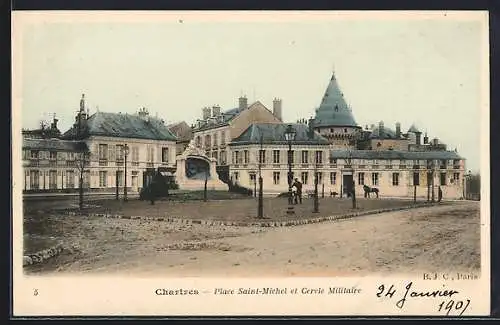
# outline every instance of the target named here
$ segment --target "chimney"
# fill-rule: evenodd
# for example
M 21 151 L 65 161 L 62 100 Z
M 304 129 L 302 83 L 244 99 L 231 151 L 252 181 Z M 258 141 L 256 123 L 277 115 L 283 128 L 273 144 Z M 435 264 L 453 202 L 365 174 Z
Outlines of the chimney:
M 380 138 L 382 138 L 384 134 L 384 123 L 385 122 L 381 121 L 379 123 L 379 134 L 378 134 Z
M 415 132 L 416 138 L 416 143 L 417 145 L 421 145 L 421 132 Z
M 428 144 L 429 143 L 429 139 L 427 133 L 425 133 L 424 140 L 424 144 Z
M 248 108 L 248 104 L 246 96 L 241 96 L 239 99 L 239 109 L 242 110 L 246 109 Z
M 215 117 L 219 116 L 221 112 L 221 110 L 219 105 L 214 105 L 212 108 L 212 116 Z
M 433 145 L 436 146 L 440 143 L 439 142 L 438 138 L 434 138 L 433 141 Z
M 398 121 L 396 124 L 396 138 L 398 138 L 398 140 L 401 136 L 401 125 Z
M 85 94 L 82 94 L 82 96 L 80 102 L 80 112 L 83 113 L 85 112 Z
M 211 113 L 211 109 L 208 107 L 204 107 L 202 110 L 202 119 L 204 120 L 208 120 L 206 119 L 210 118 Z
M 281 122 L 282 120 L 282 100 L 277 98 L 276 97 L 273 101 L 273 115 L 279 119 Z
M 314 119 L 312 118 L 311 117 L 308 121 L 308 134 L 309 138 L 313 138 L 314 136 Z
M 58 118 L 57 120 L 54 116 L 53 121 L 51 125 L 51 129 L 56 130 L 57 128 Z

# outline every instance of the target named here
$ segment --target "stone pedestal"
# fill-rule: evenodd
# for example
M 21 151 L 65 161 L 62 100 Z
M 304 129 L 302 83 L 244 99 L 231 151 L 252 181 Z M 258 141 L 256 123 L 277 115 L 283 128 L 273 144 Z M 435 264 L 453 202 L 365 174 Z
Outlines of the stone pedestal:
M 207 156 L 201 149 L 197 148 L 191 142 L 190 144 L 183 153 L 176 158 L 177 165 L 175 177 L 180 190 L 204 190 L 205 178 L 194 178 L 186 176 L 186 163 L 190 160 L 195 163 L 198 159 L 202 163 L 207 163 L 209 167 L 209 174 L 207 182 L 207 190 L 228 190 L 228 185 L 221 181 L 218 177 L 216 170 L 216 159 Z

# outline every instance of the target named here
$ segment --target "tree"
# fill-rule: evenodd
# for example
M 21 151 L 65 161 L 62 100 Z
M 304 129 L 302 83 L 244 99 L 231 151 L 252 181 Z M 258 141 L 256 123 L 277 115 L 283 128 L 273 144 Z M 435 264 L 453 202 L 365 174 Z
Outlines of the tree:
M 78 142 L 77 145 L 77 150 L 75 160 L 76 167 L 78 171 L 79 183 L 79 209 L 82 210 L 83 208 L 84 180 L 85 172 L 89 172 L 90 158 L 90 152 L 85 142 Z

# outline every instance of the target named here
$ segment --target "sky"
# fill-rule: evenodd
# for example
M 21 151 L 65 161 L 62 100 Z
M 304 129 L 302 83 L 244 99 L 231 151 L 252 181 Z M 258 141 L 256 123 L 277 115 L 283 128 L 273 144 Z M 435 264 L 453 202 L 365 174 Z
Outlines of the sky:
M 400 122 L 404 132 L 414 123 L 431 138 L 436 137 L 467 159 L 467 169 L 478 172 L 480 163 L 482 73 L 484 69 L 484 29 L 480 20 L 451 18 L 444 15 L 415 19 L 385 19 L 365 17 L 358 19 L 342 19 L 334 15 L 323 15 L 321 19 L 296 13 L 292 18 L 278 20 L 278 15 L 269 15 L 262 19 L 225 19 L 216 15 L 209 19 L 201 19 L 187 14 L 163 19 L 102 19 L 98 20 L 56 19 L 24 23 L 20 35 L 21 51 L 14 54 L 14 61 L 21 60 L 22 128 L 37 128 L 41 119 L 50 120 L 55 112 L 61 131 L 67 130 L 74 121 L 81 94 L 85 94 L 91 114 L 97 111 L 134 113 L 143 106 L 168 122 L 186 121 L 191 124 L 201 117 L 203 107 L 218 104 L 223 110 L 238 107 L 238 97 L 243 94 L 252 102 L 258 100 L 271 110 L 273 97 L 282 98 L 283 119 L 290 122 L 311 117 L 319 105 L 333 71 L 358 124 L 364 126 L 384 121 L 386 127 L 395 128 L 395 123 Z

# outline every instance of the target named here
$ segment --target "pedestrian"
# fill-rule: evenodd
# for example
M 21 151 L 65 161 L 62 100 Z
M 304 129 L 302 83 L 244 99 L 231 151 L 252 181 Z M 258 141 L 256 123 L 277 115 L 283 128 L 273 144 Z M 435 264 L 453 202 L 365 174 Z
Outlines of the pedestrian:
M 302 183 L 297 179 L 299 178 L 295 178 L 295 181 L 293 185 L 296 189 L 295 202 L 295 204 L 299 203 L 302 204 Z
M 438 202 L 441 202 L 442 198 L 442 191 L 440 185 L 438 188 Z

